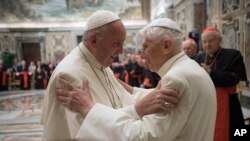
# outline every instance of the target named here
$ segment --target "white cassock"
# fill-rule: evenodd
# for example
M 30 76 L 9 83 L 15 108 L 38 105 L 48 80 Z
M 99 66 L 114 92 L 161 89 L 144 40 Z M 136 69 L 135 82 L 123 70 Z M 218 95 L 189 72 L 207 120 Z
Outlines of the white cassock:
M 215 88 L 211 79 L 207 73 L 196 62 L 189 58 L 183 53 L 179 53 L 166 62 L 157 73 L 161 76 L 161 81 L 162 87 L 169 88 L 173 88 L 179 91 L 180 95 L 180 100 L 176 108 L 172 112 L 171 114 L 165 116 L 161 114 L 154 114 L 145 116 L 140 120 L 133 120 L 128 114 L 118 110 L 116 110 L 100 104 L 95 104 L 86 117 L 77 136 L 78 140 L 101 141 L 213 141 L 216 115 L 216 95 Z M 138 88 L 134 91 L 140 91 Z
M 103 69 L 91 53 L 84 47 L 81 42 L 74 50 L 61 61 L 53 72 L 48 86 L 45 93 L 43 105 L 41 123 L 44 124 L 44 133 L 43 140 L 47 141 L 75 139 L 77 135 L 86 133 L 80 133 L 79 130 L 81 127 L 84 120 L 83 116 L 68 109 L 61 105 L 56 98 L 55 88 L 59 85 L 57 81 L 58 76 L 60 75 L 67 80 L 71 81 L 76 86 L 82 87 L 83 81 L 87 79 L 89 83 L 90 90 L 94 101 L 100 103 L 109 107 L 118 107 L 116 108 L 125 107 L 120 110 L 127 114 L 130 118 L 135 119 L 137 115 L 133 106 L 137 98 L 143 97 L 144 94 L 150 92 L 151 90 L 144 91 L 136 97 L 132 95 L 124 89 L 116 79 L 113 74 L 112 70 L 108 67 Z

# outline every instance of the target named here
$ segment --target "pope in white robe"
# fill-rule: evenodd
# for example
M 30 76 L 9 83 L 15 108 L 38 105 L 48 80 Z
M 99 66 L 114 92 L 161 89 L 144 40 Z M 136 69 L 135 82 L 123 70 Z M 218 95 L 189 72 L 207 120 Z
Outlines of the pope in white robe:
M 169 88 L 169 87 L 177 89 L 180 93 L 180 100 L 176 108 L 168 115 L 156 114 L 144 116 L 141 120 L 136 121 L 129 115 L 125 113 L 105 106 L 100 104 L 95 104 L 86 117 L 79 132 L 77 139 L 81 140 L 102 141 L 169 141 L 213 141 L 216 112 L 216 104 L 215 89 L 211 80 L 207 74 L 198 64 L 183 53 L 179 53 L 166 62 L 157 73 L 161 76 L 161 83 L 162 87 Z M 136 91 L 140 91 L 138 88 Z
M 120 110 L 114 109 L 99 103 L 94 105 L 85 116 L 86 116 L 77 135 L 77 140 L 104 141 L 213 141 L 216 115 L 216 97 L 215 88 L 211 79 L 204 69 L 199 66 L 196 62 L 192 60 L 181 51 L 181 42 L 174 38 L 180 37 L 181 33 L 179 26 L 174 21 L 165 18 L 152 21 L 145 29 L 149 33 L 144 35 L 142 57 L 148 62 L 150 70 L 156 71 L 161 76 L 161 84 L 163 88 L 172 88 L 178 90 L 180 94 L 180 101 L 174 110 L 169 115 L 159 114 L 153 114 L 145 116 L 141 119 L 135 119 L 132 112 L 127 112 L 130 110 Z M 159 33 L 164 30 L 168 30 L 160 34 L 164 41 L 159 43 L 153 40 L 154 34 Z M 133 93 L 145 93 L 144 89 L 138 89 L 134 88 Z M 167 32 L 170 36 L 164 36 Z M 161 62 L 159 67 L 157 62 Z
M 55 89 L 58 82 L 57 78 L 60 76 L 72 82 L 77 86 L 81 87 L 82 83 L 82 80 L 88 80 L 90 88 L 93 94 L 93 100 L 99 103 L 112 107 L 112 102 L 113 102 L 105 92 L 105 90 L 102 85 L 103 83 L 105 88 L 109 87 L 105 80 L 106 79 L 103 71 L 106 71 L 109 78 L 115 90 L 118 97 L 114 97 L 114 102 L 117 103 L 118 108 L 125 107 L 134 104 L 136 99 L 117 81 L 113 74 L 112 70 L 109 68 L 102 68 L 101 66 L 91 54 L 81 43 L 68 55 L 64 59 L 56 68 L 51 78 L 47 90 L 46 88 L 44 103 L 43 105 L 42 122 L 45 123 L 44 128 L 44 136 L 46 140 L 56 140 L 71 139 L 75 138 L 79 130 L 84 119 L 82 115 L 73 112 L 61 105 L 56 99 Z M 89 63 L 93 66 L 98 76 L 97 77 L 90 67 Z M 87 62 L 80 49 L 84 52 L 89 61 Z M 129 113 L 130 108 L 128 108 Z M 100 83 L 99 81 L 103 81 Z
M 56 97 L 55 91 L 57 87 L 63 88 L 67 91 L 66 87 L 60 84 L 58 81 L 59 76 L 69 81 L 77 87 L 82 87 L 82 80 L 88 80 L 94 102 L 102 104 L 117 109 L 127 115 L 133 120 L 138 119 L 139 117 L 134 105 L 137 99 L 152 91 L 150 90 L 143 90 L 143 92 L 135 96 L 130 94 L 116 79 L 112 71 L 108 66 L 118 54 L 122 53 L 124 43 L 126 35 L 124 26 L 119 17 L 108 11 L 102 10 L 94 13 L 89 19 L 86 25 L 85 29 L 87 33 L 84 37 L 88 38 L 81 43 L 75 48 L 58 64 L 51 77 L 47 88 L 45 94 L 42 112 L 41 122 L 44 126 L 44 131 L 43 140 L 47 141 L 62 140 L 69 140 L 74 139 L 78 136 L 86 133 L 79 132 L 83 122 L 84 122 L 84 116 L 71 110 L 60 104 Z M 84 45 L 88 43 L 88 48 Z M 109 31 L 108 34 L 105 32 Z

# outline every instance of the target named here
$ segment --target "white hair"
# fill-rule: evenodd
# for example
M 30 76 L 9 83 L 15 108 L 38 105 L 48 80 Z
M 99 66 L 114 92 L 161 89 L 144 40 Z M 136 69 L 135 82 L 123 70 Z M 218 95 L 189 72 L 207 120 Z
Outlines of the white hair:
M 176 30 L 168 28 L 163 27 L 159 27 L 155 26 L 156 27 L 144 27 L 141 31 L 140 29 L 139 36 L 141 36 L 140 39 L 142 39 L 142 36 L 146 36 L 151 40 L 152 40 L 157 43 L 158 43 L 167 38 L 167 37 L 173 39 L 174 43 L 174 46 L 180 48 L 181 48 L 182 42 L 183 36 L 182 38 L 182 33 Z

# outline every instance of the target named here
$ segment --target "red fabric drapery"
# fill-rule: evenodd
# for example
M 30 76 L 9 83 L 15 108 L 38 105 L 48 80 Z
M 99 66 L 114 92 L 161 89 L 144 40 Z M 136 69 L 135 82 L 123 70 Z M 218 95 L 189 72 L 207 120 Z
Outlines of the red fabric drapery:
M 216 123 L 215 128 L 214 141 L 229 141 L 229 96 L 227 95 L 231 94 L 235 94 L 236 92 L 236 86 L 232 86 L 234 87 L 216 87 L 217 103 L 217 110 Z

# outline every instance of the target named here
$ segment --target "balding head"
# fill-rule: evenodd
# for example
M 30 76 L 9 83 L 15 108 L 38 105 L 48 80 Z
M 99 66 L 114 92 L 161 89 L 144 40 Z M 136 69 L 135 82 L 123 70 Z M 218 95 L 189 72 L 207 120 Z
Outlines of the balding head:
M 185 39 L 187 40 L 183 41 L 182 45 L 182 49 L 185 54 L 191 58 L 194 58 L 196 55 L 198 50 L 196 42 L 192 39 Z
M 202 46 L 205 53 L 211 56 L 215 53 L 220 49 L 220 45 L 222 40 L 222 38 L 218 29 L 213 27 L 208 27 L 204 29 L 201 36 L 202 42 Z

